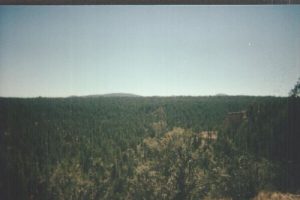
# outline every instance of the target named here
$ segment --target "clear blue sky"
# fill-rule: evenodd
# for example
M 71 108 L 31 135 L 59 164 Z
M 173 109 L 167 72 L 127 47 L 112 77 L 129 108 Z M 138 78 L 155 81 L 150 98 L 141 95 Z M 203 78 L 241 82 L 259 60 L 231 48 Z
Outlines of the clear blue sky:
M 98 94 L 117 92 L 124 92 L 142 95 L 213 95 L 217 93 L 255 95 L 267 95 L 286 96 L 300 76 L 300 6 L 289 6 L 282 6 L 0 6 L 0 96 L 28 97 L 43 96 L 60 96 Z

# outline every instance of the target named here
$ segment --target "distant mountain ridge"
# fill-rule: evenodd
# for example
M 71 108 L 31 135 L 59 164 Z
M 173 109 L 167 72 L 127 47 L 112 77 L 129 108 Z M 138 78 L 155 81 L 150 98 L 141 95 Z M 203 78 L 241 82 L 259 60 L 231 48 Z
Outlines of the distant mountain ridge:
M 217 93 L 219 94 L 215 94 L 215 96 L 231 96 L 224 93 Z
M 107 93 L 107 94 L 91 95 L 87 95 L 83 97 L 142 97 L 139 95 L 128 93 Z

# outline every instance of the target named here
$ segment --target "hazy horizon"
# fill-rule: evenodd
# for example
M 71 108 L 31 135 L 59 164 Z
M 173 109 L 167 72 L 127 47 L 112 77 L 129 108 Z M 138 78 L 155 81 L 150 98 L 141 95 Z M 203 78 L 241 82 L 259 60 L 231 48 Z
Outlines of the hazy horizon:
M 175 95 L 142 95 L 133 93 L 119 92 L 113 92 L 113 93 L 93 94 L 76 95 L 58 96 L 44 96 L 40 95 L 36 96 L 0 96 L 0 98 L 22 98 L 26 99 L 37 98 L 63 98 L 82 97 L 129 97 L 146 97 L 144 98 L 151 97 L 212 97 L 221 96 L 236 97 L 240 96 L 259 97 L 277 97 L 281 98 L 288 97 L 288 94 L 283 96 L 284 95 L 258 95 L 238 94 L 230 94 L 220 93 L 214 94 L 200 95 L 202 94 L 196 95 L 179 95 L 181 94 Z
M 0 6 L 0 97 L 61 97 L 116 93 L 129 93 L 144 96 L 207 96 L 216 94 L 262 96 L 286 96 L 300 76 L 300 5 L 279 5 L 275 6 Z

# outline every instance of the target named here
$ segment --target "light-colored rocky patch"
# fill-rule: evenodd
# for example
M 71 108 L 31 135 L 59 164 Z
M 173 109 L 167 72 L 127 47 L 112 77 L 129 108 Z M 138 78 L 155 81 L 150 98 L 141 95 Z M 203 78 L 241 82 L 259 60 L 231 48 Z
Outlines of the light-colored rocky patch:
M 300 200 L 300 195 L 285 193 L 274 192 L 270 192 L 262 191 L 264 192 L 260 192 L 253 200 Z

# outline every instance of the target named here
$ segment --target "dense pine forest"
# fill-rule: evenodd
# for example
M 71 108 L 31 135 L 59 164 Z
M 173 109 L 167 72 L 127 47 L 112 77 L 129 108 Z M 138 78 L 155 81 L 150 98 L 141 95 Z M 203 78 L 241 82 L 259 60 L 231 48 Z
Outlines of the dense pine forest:
M 57 98 L 0 98 L 0 199 L 152 199 L 252 199 L 261 191 L 274 191 L 296 193 L 300 193 L 300 113 L 299 82 L 287 97 L 224 96 L 186 97 L 118 97 L 100 96 Z

